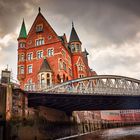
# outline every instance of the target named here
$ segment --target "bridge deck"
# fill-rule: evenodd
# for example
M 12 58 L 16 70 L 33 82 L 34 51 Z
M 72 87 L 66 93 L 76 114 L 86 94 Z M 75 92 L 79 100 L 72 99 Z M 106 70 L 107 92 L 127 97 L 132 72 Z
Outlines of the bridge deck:
M 31 107 L 44 106 L 48 107 L 53 108 L 67 112 L 77 111 L 88 110 L 117 110 L 136 109 L 140 109 L 140 96 L 127 96 L 117 95 L 119 96 L 113 95 L 115 96 L 109 95 L 88 95 L 68 94 L 64 93 L 58 94 L 46 93 L 48 94 L 42 93 L 32 93 L 28 92 L 28 106 Z

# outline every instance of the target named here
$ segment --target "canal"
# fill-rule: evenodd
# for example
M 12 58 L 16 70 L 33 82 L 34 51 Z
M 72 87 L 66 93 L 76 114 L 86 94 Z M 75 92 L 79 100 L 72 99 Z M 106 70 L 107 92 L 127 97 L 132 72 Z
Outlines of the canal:
M 131 127 L 117 128 L 105 130 L 96 131 L 90 134 L 85 135 L 73 138 L 69 138 L 72 140 L 140 140 L 140 125 L 138 128 L 138 126 L 136 127 Z

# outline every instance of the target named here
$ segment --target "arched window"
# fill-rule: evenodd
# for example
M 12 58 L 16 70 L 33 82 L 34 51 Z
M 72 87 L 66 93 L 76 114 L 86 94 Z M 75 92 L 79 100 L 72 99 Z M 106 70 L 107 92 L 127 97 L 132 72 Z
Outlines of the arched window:
M 63 69 L 63 63 L 61 58 L 59 61 L 59 68 L 60 70 Z
M 40 80 L 41 84 L 44 84 L 45 83 L 45 79 L 44 74 L 41 74 L 41 82 Z
M 46 82 L 47 82 L 47 86 L 50 86 L 51 84 L 51 79 L 52 81 L 51 76 L 51 74 L 49 73 L 47 73 Z
M 57 79 L 59 84 L 61 81 L 61 79 L 59 74 L 57 74 Z

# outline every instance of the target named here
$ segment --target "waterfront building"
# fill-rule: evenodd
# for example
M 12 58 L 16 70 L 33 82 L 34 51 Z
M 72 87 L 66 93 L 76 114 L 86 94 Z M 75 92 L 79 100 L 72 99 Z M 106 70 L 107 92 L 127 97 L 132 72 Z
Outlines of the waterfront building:
M 42 14 L 40 8 L 37 16 L 27 35 L 24 19 L 23 21 L 18 39 L 18 73 L 17 77 L 20 83 L 21 88 L 24 89 L 28 90 L 45 88 L 53 84 L 56 84 L 70 80 L 79 78 L 84 77 L 91 76 L 96 73 L 92 71 L 91 70 L 88 64 L 88 53 L 86 49 L 83 51 L 82 43 L 76 31 L 73 22 L 69 41 L 67 41 L 67 38 L 65 34 L 61 36 L 57 35 L 57 34 Z

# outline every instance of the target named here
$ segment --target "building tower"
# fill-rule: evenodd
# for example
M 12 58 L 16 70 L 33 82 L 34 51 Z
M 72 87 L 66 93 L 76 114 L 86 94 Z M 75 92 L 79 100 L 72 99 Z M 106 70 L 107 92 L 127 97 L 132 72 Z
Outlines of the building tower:
M 88 53 L 86 50 L 83 52 L 82 51 L 82 43 L 79 38 L 75 29 L 73 22 L 72 23 L 72 28 L 70 37 L 69 44 L 71 50 L 72 56 L 72 63 L 73 77 L 74 79 L 84 77 L 91 76 L 91 72 L 89 67 L 88 65 L 88 61 L 87 57 Z
M 20 82 L 20 83 L 25 79 L 26 71 L 25 72 L 26 67 L 25 63 L 26 59 L 25 60 L 26 54 L 26 48 L 25 50 L 26 46 L 26 42 L 27 36 L 26 29 L 24 21 L 24 20 L 23 18 L 22 26 L 21 27 L 19 36 L 17 40 L 18 40 L 18 77 L 17 77 Z

